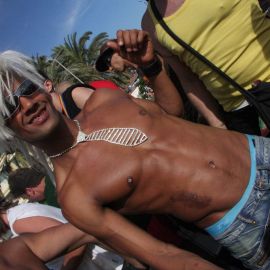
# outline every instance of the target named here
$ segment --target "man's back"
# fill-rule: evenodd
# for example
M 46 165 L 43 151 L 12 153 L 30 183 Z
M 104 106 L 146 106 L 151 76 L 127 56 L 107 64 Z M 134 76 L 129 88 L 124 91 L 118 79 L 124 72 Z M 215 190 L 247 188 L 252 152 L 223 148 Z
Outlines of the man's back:
M 65 201 L 70 199 L 66 194 L 88 193 L 87 197 L 94 203 L 100 206 L 107 206 L 124 214 L 148 212 L 168 213 L 186 221 L 198 222 L 199 226 L 205 227 L 218 219 L 239 200 L 247 184 L 249 176 L 249 165 L 248 144 L 245 136 L 235 133 L 193 124 L 166 114 L 154 103 L 133 99 L 123 93 L 106 90 L 106 93 L 101 91 L 93 95 L 78 118 L 84 133 L 88 134 L 98 130 L 110 128 L 136 128 L 147 136 L 147 140 L 138 146 L 126 146 L 102 141 L 96 141 L 81 143 L 68 155 L 55 162 L 56 173 L 58 178 L 58 188 L 61 192 L 59 198 Z M 238 145 L 238 149 L 230 148 L 232 142 Z M 73 162 L 72 166 L 67 166 L 68 162 Z M 221 144 L 219 138 L 224 138 Z M 219 209 L 226 209 L 221 213 Z M 243 155 L 244 150 L 248 155 Z

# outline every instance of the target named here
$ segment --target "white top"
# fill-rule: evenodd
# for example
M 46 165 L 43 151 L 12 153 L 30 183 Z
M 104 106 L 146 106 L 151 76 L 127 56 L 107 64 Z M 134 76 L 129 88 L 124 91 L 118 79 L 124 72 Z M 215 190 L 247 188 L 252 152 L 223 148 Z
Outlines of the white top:
M 11 208 L 7 210 L 7 217 L 9 224 L 9 226 L 13 235 L 13 237 L 18 236 L 18 235 L 14 230 L 13 226 L 16 221 L 22 219 L 32 217 L 46 217 L 54 219 L 62 223 L 67 223 L 66 219 L 64 218 L 60 209 L 46 205 L 41 204 L 37 203 L 24 203 Z M 61 256 L 47 263 L 46 265 L 49 269 L 50 270 L 60 270 L 63 264 L 64 257 L 62 256 Z
M 68 221 L 64 218 L 62 214 L 61 209 L 54 207 L 37 203 L 23 203 L 7 210 L 7 217 L 11 231 L 14 237 L 18 235 L 14 230 L 13 226 L 16 221 L 24 218 L 35 217 L 46 217 L 54 219 L 62 223 L 67 223 Z M 79 270 L 118 270 L 122 269 L 122 265 L 123 261 L 121 257 L 98 246 L 94 245 L 89 245 L 82 262 L 78 269 Z M 46 264 L 49 270 L 60 270 L 62 266 L 63 262 L 63 256 L 51 261 Z
M 24 203 L 11 208 L 7 210 L 7 217 L 9 224 L 9 226 L 14 237 L 18 235 L 14 230 L 13 226 L 16 221 L 22 219 L 32 217 L 46 217 L 51 218 L 58 221 L 62 223 L 67 223 L 67 221 L 63 216 L 61 210 L 61 209 L 54 207 L 37 203 Z

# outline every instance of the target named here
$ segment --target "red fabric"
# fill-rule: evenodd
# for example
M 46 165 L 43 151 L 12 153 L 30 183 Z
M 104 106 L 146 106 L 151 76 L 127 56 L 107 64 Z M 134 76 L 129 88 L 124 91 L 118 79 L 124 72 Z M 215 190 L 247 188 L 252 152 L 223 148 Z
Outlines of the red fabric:
M 182 242 L 183 244 L 183 239 L 179 236 L 178 236 L 176 231 L 165 217 L 159 216 L 153 216 L 151 219 L 149 224 L 147 230 L 151 235 L 162 241 L 177 245 L 177 246 L 181 246 Z
M 96 89 L 103 88 L 108 88 L 116 90 L 120 89 L 119 88 L 114 82 L 107 80 L 99 80 L 90 82 L 89 81 L 89 85 L 94 88 Z

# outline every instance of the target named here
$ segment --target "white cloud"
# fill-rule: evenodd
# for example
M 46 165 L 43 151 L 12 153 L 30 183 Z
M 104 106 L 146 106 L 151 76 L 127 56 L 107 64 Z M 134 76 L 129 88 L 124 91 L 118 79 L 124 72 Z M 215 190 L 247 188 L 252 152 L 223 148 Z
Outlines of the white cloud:
M 67 15 L 67 19 L 65 22 L 64 29 L 65 27 L 65 32 L 69 32 L 69 33 L 73 31 L 76 24 L 79 18 L 83 16 L 89 9 L 93 4 L 94 2 L 94 0 L 75 0 L 77 1 L 72 1 L 72 5 L 70 6 L 70 10 Z

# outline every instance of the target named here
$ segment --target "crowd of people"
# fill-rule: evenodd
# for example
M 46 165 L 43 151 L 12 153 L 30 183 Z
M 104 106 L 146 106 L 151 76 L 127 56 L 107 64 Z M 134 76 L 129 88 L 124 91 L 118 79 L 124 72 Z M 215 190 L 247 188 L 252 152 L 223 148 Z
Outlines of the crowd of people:
M 14 198 L 25 195 L 31 203 L 17 205 L 2 198 L 0 202 L 1 219 L 16 237 L 0 244 L 0 268 L 25 270 L 32 269 L 109 269 L 169 269 L 247 269 L 262 270 L 270 268 L 269 238 L 270 190 L 269 180 L 270 162 L 269 157 L 270 139 L 263 136 L 260 115 L 241 93 L 218 74 L 173 40 L 162 27 L 156 16 L 157 10 L 173 32 L 249 91 L 254 83 L 270 80 L 269 44 L 270 20 L 263 12 L 269 1 L 245 0 L 200 1 L 196 0 L 150 0 L 142 21 L 142 30 L 118 30 L 115 38 L 105 43 L 96 64 L 96 69 L 102 72 L 114 70 L 134 69 L 154 92 L 154 100 L 139 99 L 125 92 L 112 82 L 105 81 L 71 85 L 68 81 L 57 85 L 37 69 L 30 58 L 18 52 L 8 51 L 0 53 L 0 91 L 1 131 L 5 139 L 14 136 L 44 151 L 52 162 L 55 177 L 56 189 L 46 174 L 35 168 L 22 168 L 9 175 L 9 185 Z M 224 247 L 230 254 L 230 263 L 206 255 L 204 250 L 197 250 L 199 239 L 197 235 L 215 247 L 218 254 Z M 184 119 L 184 95 L 197 111 L 203 123 L 195 123 Z M 176 75 L 173 79 L 169 76 L 168 65 Z M 182 228 L 182 235 L 175 231 L 175 227 Z M 16 258 L 7 255 L 12 252 L 17 254 Z M 194 242 L 190 245 L 185 244 L 187 239 Z M 166 219 L 166 224 L 161 225 L 162 218 Z

